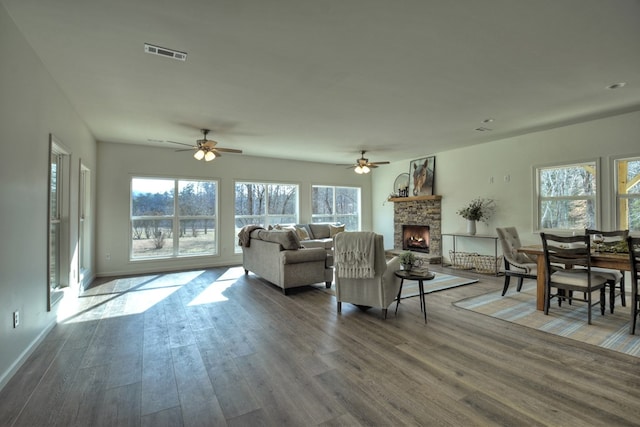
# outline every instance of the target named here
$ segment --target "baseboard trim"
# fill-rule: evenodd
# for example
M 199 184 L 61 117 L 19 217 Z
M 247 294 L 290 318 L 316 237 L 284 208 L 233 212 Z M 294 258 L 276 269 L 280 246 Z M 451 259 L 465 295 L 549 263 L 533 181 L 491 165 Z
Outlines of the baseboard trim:
M 54 317 L 50 324 L 45 327 L 41 332 L 20 355 L 12 364 L 0 377 L 0 391 L 4 388 L 35 350 L 57 324 L 57 319 Z

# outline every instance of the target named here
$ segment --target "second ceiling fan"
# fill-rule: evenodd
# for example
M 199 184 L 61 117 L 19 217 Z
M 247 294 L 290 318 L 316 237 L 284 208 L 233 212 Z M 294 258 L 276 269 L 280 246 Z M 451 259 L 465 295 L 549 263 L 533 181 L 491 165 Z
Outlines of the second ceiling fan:
M 369 159 L 365 158 L 364 156 L 367 151 L 363 150 L 361 152 L 361 158 L 357 159 L 355 164 L 347 165 L 337 165 L 340 166 L 347 166 L 347 168 L 353 168 L 355 173 L 360 174 L 365 174 L 369 173 L 372 168 L 377 168 L 378 165 L 389 164 L 389 161 L 369 162 Z

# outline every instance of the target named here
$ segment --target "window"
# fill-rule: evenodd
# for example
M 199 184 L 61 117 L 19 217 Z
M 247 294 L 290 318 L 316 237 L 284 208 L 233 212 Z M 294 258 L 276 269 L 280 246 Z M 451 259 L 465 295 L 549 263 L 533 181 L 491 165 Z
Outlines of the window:
M 640 231 L 640 157 L 635 158 L 619 159 L 615 161 L 616 179 L 617 187 L 616 191 L 617 201 L 617 229 L 628 229 L 632 232 L 636 232 Z
M 264 226 L 279 224 L 294 224 L 298 222 L 298 186 L 292 184 L 236 182 L 235 187 L 235 225 L 237 234 L 244 225 L 256 224 Z M 236 253 L 241 252 L 240 247 L 236 245 Z
M 147 178 L 133 177 L 131 183 L 131 259 L 158 258 L 166 258 L 217 254 L 217 186 L 217 181 L 209 181 L 163 178 Z
M 70 269 L 69 216 L 70 185 L 69 181 L 70 161 L 70 153 L 54 135 L 50 134 L 49 149 L 49 182 L 48 203 L 49 207 L 48 214 L 49 223 L 48 234 L 48 269 L 47 292 L 47 309 L 49 310 L 63 297 L 63 288 L 69 286 Z
M 312 186 L 312 222 L 332 222 L 345 224 L 345 230 L 356 231 L 360 230 L 360 188 L 350 187 L 320 186 Z
M 589 228 L 597 228 L 597 165 L 595 161 L 573 164 L 536 168 L 537 196 L 537 209 L 538 229 L 550 229 L 573 230 Z
M 91 260 L 90 239 L 91 235 L 90 231 L 91 221 L 91 207 L 90 203 L 91 197 L 91 176 L 90 171 L 81 161 L 80 166 L 78 203 L 79 210 L 78 215 L 79 226 L 78 224 L 78 260 L 79 282 L 82 286 L 89 285 L 84 281 L 90 277 Z
M 298 186 L 290 184 L 274 184 L 239 182 L 235 183 L 235 220 L 237 232 L 245 225 L 256 224 L 264 226 L 279 224 L 289 224 L 298 222 Z

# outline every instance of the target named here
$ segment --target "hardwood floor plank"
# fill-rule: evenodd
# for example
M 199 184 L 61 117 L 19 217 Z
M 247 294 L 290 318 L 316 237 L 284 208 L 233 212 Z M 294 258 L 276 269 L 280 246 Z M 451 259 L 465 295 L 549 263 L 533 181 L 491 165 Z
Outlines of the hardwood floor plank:
M 638 425 L 640 414 L 640 375 L 638 358 L 507 322 L 453 306 L 455 301 L 503 288 L 503 279 L 433 266 L 433 270 L 480 279 L 478 283 L 427 295 L 429 322 L 424 324 L 417 298 L 403 299 L 397 317 L 391 312 L 384 321 L 378 308 L 365 311 L 344 303 L 342 315 L 337 313 L 335 297 L 320 284 L 295 290 L 286 296 L 278 288 L 236 267 L 100 279 L 71 305 L 78 311 L 54 328 L 0 394 L 0 425 L 17 426 L 85 425 L 159 426 L 260 425 L 268 426 L 415 425 L 485 426 L 492 425 Z
M 220 425 L 226 421 L 216 396 L 199 351 L 196 345 L 190 345 L 172 349 L 173 364 L 184 424 L 188 426 L 195 425 Z

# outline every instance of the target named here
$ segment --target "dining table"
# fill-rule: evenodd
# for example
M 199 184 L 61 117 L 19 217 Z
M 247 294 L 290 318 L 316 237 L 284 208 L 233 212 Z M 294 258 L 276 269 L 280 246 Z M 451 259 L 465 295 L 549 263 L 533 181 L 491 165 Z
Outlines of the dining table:
M 541 311 L 544 310 L 544 292 L 546 273 L 546 267 L 544 259 L 544 254 L 542 245 L 529 245 L 518 248 L 518 251 L 530 255 L 535 255 L 537 258 L 537 276 L 536 299 L 536 309 Z M 591 266 L 629 272 L 631 268 L 629 254 L 625 253 L 603 252 L 593 251 L 591 254 Z

